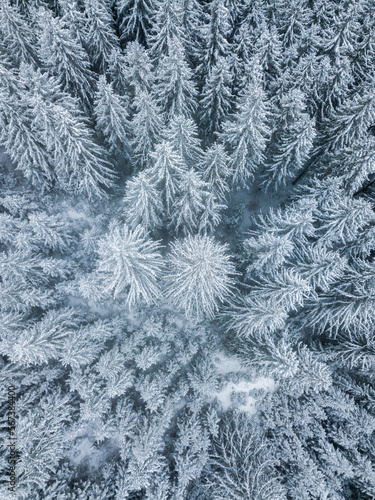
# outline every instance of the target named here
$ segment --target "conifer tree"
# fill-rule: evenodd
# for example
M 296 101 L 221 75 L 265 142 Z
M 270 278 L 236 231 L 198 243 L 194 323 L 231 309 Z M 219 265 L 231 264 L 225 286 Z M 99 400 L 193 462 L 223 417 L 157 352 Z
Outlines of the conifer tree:
M 273 26 L 269 29 L 263 25 L 261 34 L 256 44 L 256 52 L 263 70 L 267 76 L 268 83 L 267 88 L 276 81 L 276 80 L 280 75 L 281 71 L 282 51 L 282 47 L 279 35 L 275 26 Z
M 172 218 L 172 227 L 174 227 L 176 232 L 182 231 L 185 235 L 191 233 L 197 232 L 198 229 L 205 230 L 207 225 L 212 227 L 218 224 L 220 218 L 218 214 L 219 206 L 215 200 L 209 201 L 214 196 L 210 193 L 208 184 L 203 181 L 198 173 L 192 170 L 183 173 L 181 180 L 181 186 L 176 199 L 173 205 Z
M 136 40 L 137 42 L 149 44 L 150 33 L 154 12 L 154 8 L 150 0 L 116 0 L 116 8 L 120 21 L 121 41 L 126 42 Z
M 98 266 L 98 273 L 104 294 L 110 293 L 115 298 L 123 296 L 127 306 L 132 307 L 141 301 L 150 304 L 160 297 L 160 291 L 158 283 L 163 266 L 163 261 L 160 251 L 160 244 L 150 239 L 143 228 L 139 226 L 132 230 L 126 226 L 112 225 L 109 234 L 99 241 L 98 253 L 99 257 Z
M 264 183 L 267 186 L 285 184 L 288 177 L 295 177 L 296 173 L 302 169 L 312 149 L 315 136 L 315 131 L 314 122 L 305 111 L 304 101 L 304 97 L 298 90 L 292 90 L 281 98 L 276 120 L 274 132 L 267 153 L 267 164 Z
M 82 9 L 82 4 L 80 4 L 79 0 L 58 0 L 58 3 L 60 16 L 67 27 L 69 28 L 72 38 L 77 40 L 86 50 L 87 31 L 88 33 L 87 21 L 83 7 Z
M 133 229 L 140 224 L 146 231 L 152 232 L 156 232 L 161 228 L 163 220 L 164 210 L 162 202 L 161 194 L 152 182 L 153 178 L 148 169 L 143 172 L 138 173 L 133 179 L 127 182 L 126 189 L 126 193 L 124 199 L 124 214 L 127 224 Z
M 202 153 L 198 136 L 198 130 L 196 125 L 193 120 L 182 115 L 173 116 L 165 133 L 166 138 L 171 144 L 175 150 L 189 167 L 196 167 L 201 157 Z
M 199 73 L 204 74 L 202 73 L 210 74 L 213 66 L 218 64 L 220 58 L 225 58 L 229 52 L 229 44 L 228 39 L 230 27 L 229 22 L 229 12 L 223 0 L 215 0 L 209 4 L 209 8 L 208 21 L 203 28 L 203 38 L 204 42 L 203 55 L 203 61 L 199 68 Z
M 155 76 L 152 67 L 151 61 L 148 53 L 144 48 L 144 47 L 137 42 L 132 42 L 127 45 L 125 52 L 124 67 L 123 69 L 126 79 L 127 94 L 131 100 L 136 96 L 142 92 L 151 92 L 154 87 L 154 80 Z
M 326 119 L 324 124 L 322 141 L 325 147 L 332 151 L 335 148 L 342 148 L 346 146 L 350 146 L 353 142 L 365 136 L 369 127 L 375 122 L 374 99 L 373 89 L 366 86 L 363 93 L 355 95 L 351 100 L 346 102 L 333 113 L 331 117 Z
M 223 200 L 229 189 L 228 182 L 231 172 L 229 165 L 229 158 L 221 144 L 213 143 L 215 144 L 205 151 L 198 166 L 200 172 L 201 172 L 203 180 L 208 183 L 210 191 L 214 193 L 218 200 Z
M 199 57 L 203 43 L 203 28 L 205 17 L 203 6 L 196 0 L 181 0 L 181 22 L 184 33 L 185 33 L 186 41 L 185 47 L 188 60 L 195 63 L 195 62 L 199 61 Z
M 105 152 L 101 147 L 94 142 L 92 133 L 86 123 L 78 106 L 71 97 L 67 97 L 65 101 L 71 99 L 71 110 L 59 103 L 46 103 L 41 99 L 33 99 L 34 112 L 33 123 L 39 128 L 41 136 L 45 142 L 47 151 L 52 151 L 56 177 L 63 188 L 75 192 L 83 192 L 90 198 L 97 196 L 103 196 L 103 186 L 108 187 L 112 185 L 113 173 L 107 160 Z
M 118 95 L 114 92 L 111 84 L 107 84 L 104 76 L 100 76 L 98 84 L 98 90 L 95 96 L 94 107 L 94 112 L 97 127 L 103 134 L 109 146 L 111 151 L 122 151 L 130 161 L 131 155 L 131 148 L 130 144 L 131 138 L 131 129 L 128 117 L 127 103 L 124 98 Z
M 217 243 L 212 237 L 196 235 L 188 237 L 182 240 L 177 240 L 174 244 L 169 259 L 169 268 L 166 280 L 166 286 L 167 298 L 175 305 L 185 311 L 186 315 L 201 318 L 205 316 L 213 317 L 219 306 L 229 296 L 234 283 L 233 278 L 235 270 L 227 254 L 227 246 Z
M 217 63 L 212 67 L 202 91 L 200 106 L 201 128 L 205 136 L 211 138 L 217 132 L 221 131 L 221 126 L 224 119 L 228 114 L 232 107 L 231 100 L 232 102 L 231 85 L 232 81 L 229 69 L 228 64 L 224 58 L 218 58 Z
M 189 67 L 186 61 L 182 45 L 177 38 L 172 36 L 171 45 L 167 56 L 163 55 L 159 61 L 156 77 L 155 92 L 160 107 L 170 120 L 173 115 L 181 114 L 190 118 L 196 107 L 196 91 L 192 76 L 192 72 Z
M 90 52 L 91 58 L 93 62 L 93 66 L 98 68 L 101 73 L 108 68 L 110 53 L 119 46 L 118 40 L 115 32 L 113 20 L 109 2 L 96 0 L 84 0 L 85 11 L 87 22 L 87 27 L 86 46 Z
M 152 25 L 152 35 L 150 41 L 150 47 L 153 58 L 155 61 L 159 61 L 162 56 L 169 56 L 175 40 L 177 39 L 184 47 L 185 36 L 181 22 L 181 6 L 179 1 L 175 0 L 159 0 L 157 3 Z
M 136 98 L 134 102 L 135 108 L 135 113 L 131 122 L 133 138 L 132 142 L 134 159 L 138 169 L 142 169 L 149 165 L 149 155 L 161 138 L 163 130 L 163 123 L 160 116 L 160 111 L 153 98 L 149 93 L 141 92 Z
M 52 13 L 46 9 L 40 7 L 37 18 L 40 29 L 38 54 L 44 66 L 51 75 L 55 75 L 64 90 L 82 99 L 84 105 L 89 106 L 91 101 L 93 82 L 94 78 L 90 68 L 89 59 L 87 53 L 78 40 L 73 38 L 67 25 L 62 19 L 52 16 Z
M 268 122 L 269 120 L 269 107 L 264 92 L 260 86 L 249 85 L 245 92 L 241 97 L 237 106 L 238 112 L 233 114 L 232 118 L 224 123 L 223 127 L 223 131 L 220 135 L 221 140 L 228 150 L 230 158 L 230 164 L 233 174 L 233 182 L 238 183 L 245 187 L 265 158 L 264 153 L 270 133 Z
M 153 178 L 155 184 L 162 194 L 163 202 L 167 216 L 171 214 L 172 205 L 182 186 L 182 178 L 187 169 L 186 165 L 169 142 L 163 141 L 155 147 L 155 151 L 150 155 L 153 160 L 153 164 L 148 170 L 149 176 Z
M 128 81 L 126 69 L 126 57 L 124 53 L 118 48 L 114 48 L 109 56 L 108 71 L 110 81 L 113 85 L 114 91 L 123 97 L 127 93 L 128 85 Z
M 1 125 L 0 140 L 1 144 L 12 160 L 17 166 L 32 183 L 40 188 L 51 187 L 51 183 L 53 179 L 53 167 L 51 154 L 46 149 L 43 143 L 33 129 L 32 124 L 33 117 L 29 110 L 15 97 L 10 95 L 9 91 L 1 89 L 0 112 L 0 121 Z
M 37 62 L 37 52 L 34 34 L 27 22 L 20 13 L 16 6 L 12 5 L 9 0 L 5 0 L 0 3 L 0 32 L 2 35 L 2 44 L 5 48 L 7 55 L 13 59 L 19 64 L 20 62 L 33 63 Z

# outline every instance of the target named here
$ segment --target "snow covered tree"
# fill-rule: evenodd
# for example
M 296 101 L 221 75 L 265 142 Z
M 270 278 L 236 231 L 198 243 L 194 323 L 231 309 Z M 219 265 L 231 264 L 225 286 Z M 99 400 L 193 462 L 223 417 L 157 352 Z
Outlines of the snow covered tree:
M 223 0 L 215 0 L 210 3 L 209 7 L 208 21 L 203 28 L 203 32 L 202 36 L 204 43 L 201 64 L 197 71 L 201 74 L 210 74 L 213 66 L 218 64 L 220 58 L 225 58 L 229 53 L 229 44 L 228 40 L 230 27 L 228 18 L 229 14 L 228 9 Z
M 152 34 L 149 45 L 154 60 L 159 61 L 162 56 L 169 56 L 173 47 L 174 41 L 177 40 L 184 46 L 185 33 L 184 34 L 181 22 L 181 6 L 179 1 L 175 0 L 159 0 L 156 5 L 155 13 L 153 18 L 152 29 Z
M 197 126 L 193 120 L 182 115 L 173 116 L 165 133 L 166 139 L 168 140 L 175 150 L 189 167 L 196 167 L 202 155 L 202 152 L 199 139 Z
M 241 97 L 237 106 L 237 112 L 233 114 L 231 119 L 225 122 L 223 126 L 223 131 L 220 135 L 220 140 L 226 147 L 229 153 L 230 159 L 230 164 L 233 174 L 233 183 L 237 183 L 245 187 L 248 185 L 258 167 L 263 163 L 265 158 L 264 153 L 270 134 L 269 121 L 269 106 L 264 92 L 260 86 L 253 86 L 249 86 Z
M 235 269 L 227 254 L 228 246 L 216 242 L 212 237 L 199 235 L 189 236 L 182 240 L 177 240 L 173 245 L 169 260 L 168 272 L 166 278 L 166 289 L 167 297 L 175 306 L 184 310 L 187 316 L 194 316 L 201 319 L 206 316 L 211 318 L 218 310 L 219 304 L 224 302 L 230 296 L 234 281 Z
M 128 118 L 128 107 L 125 98 L 118 95 L 113 91 L 112 84 L 107 84 L 104 76 L 100 76 L 98 83 L 98 91 L 96 92 L 94 104 L 94 113 L 97 129 L 102 132 L 110 148 L 110 151 L 122 151 L 130 161 L 131 155 L 131 147 L 130 142 L 132 138 L 131 133 L 131 127 Z
M 37 60 L 37 53 L 35 39 L 35 35 L 32 30 L 18 10 L 16 6 L 12 4 L 9 0 L 5 0 L 0 3 L 0 32 L 2 35 L 2 46 L 4 46 L 7 54 L 19 64 L 20 62 L 35 63 Z
M 163 130 L 163 123 L 160 117 L 160 111 L 150 94 L 142 92 L 136 97 L 134 102 L 135 108 L 135 113 L 131 122 L 133 138 L 132 143 L 134 160 L 139 170 L 149 165 L 149 155 L 161 138 Z
M 203 27 L 205 20 L 205 16 L 203 6 L 196 0 L 181 0 L 181 22 L 185 35 L 185 48 L 188 60 L 192 62 L 199 62 L 199 57 L 203 43 Z
M 182 179 L 187 169 L 186 165 L 173 148 L 171 144 L 165 141 L 157 145 L 154 152 L 150 155 L 153 160 L 153 164 L 148 170 L 149 176 L 153 178 L 153 181 L 162 194 L 163 202 L 167 215 L 170 215 L 173 203 L 175 199 L 182 187 Z
M 58 0 L 59 12 L 60 16 L 65 24 L 69 29 L 73 39 L 77 39 L 84 48 L 87 38 L 87 21 L 84 10 L 79 0 Z
M 278 28 L 282 35 L 282 42 L 284 47 L 287 48 L 294 45 L 298 46 L 301 45 L 301 39 L 311 23 L 312 10 L 309 8 L 304 0 L 292 0 L 291 2 L 281 1 L 278 6 Z
M 222 122 L 232 108 L 232 100 L 231 87 L 232 79 L 229 70 L 228 64 L 224 58 L 219 57 L 216 64 L 212 67 L 202 91 L 200 106 L 200 120 L 202 132 L 205 136 L 210 138 L 216 132 L 220 132 Z
M 125 65 L 122 69 L 125 76 L 126 84 L 127 94 L 131 100 L 142 92 L 151 92 L 154 84 L 154 75 L 149 55 L 145 48 L 137 42 L 132 42 L 127 45 L 124 55 L 124 60 L 119 63 Z
M 107 0 L 84 0 L 87 27 L 86 46 L 90 52 L 91 58 L 93 62 L 93 66 L 98 68 L 101 73 L 108 68 L 110 53 L 119 46 L 118 39 L 115 32 L 113 19 L 110 4 Z
M 94 142 L 92 133 L 86 123 L 78 106 L 72 99 L 70 109 L 59 103 L 47 103 L 40 99 L 33 98 L 34 114 L 33 124 L 37 126 L 46 145 L 46 150 L 52 152 L 56 176 L 63 188 L 75 192 L 83 192 L 90 198 L 97 196 L 103 196 L 103 186 L 108 187 L 112 185 L 114 175 L 106 158 L 105 150 Z M 70 102 L 68 95 L 66 101 Z
M 366 86 L 364 90 L 361 94 L 355 94 L 351 100 L 346 102 L 335 112 L 330 117 L 325 120 L 323 131 L 322 144 L 331 151 L 336 148 L 342 148 L 351 145 L 354 141 L 362 139 L 368 132 L 369 127 L 375 122 L 375 95 L 371 86 L 369 87 Z
M 51 74 L 56 76 L 63 89 L 82 99 L 84 105 L 89 106 L 91 101 L 94 76 L 90 69 L 90 63 L 87 53 L 79 42 L 72 37 L 69 28 L 63 20 L 53 16 L 51 12 L 41 7 L 38 12 L 37 17 L 37 21 L 40 28 L 38 54 L 44 66 Z
M 0 143 L 12 160 L 17 166 L 32 183 L 42 189 L 50 187 L 53 179 L 53 161 L 51 155 L 46 149 L 42 142 L 32 127 L 32 123 L 33 117 L 29 110 L 14 96 L 9 95 L 11 94 L 4 88 L 0 90 L 1 94 L 0 107 L 0 121 L 1 125 L 0 138 Z
M 116 0 L 116 8 L 120 21 L 121 41 L 126 42 L 133 40 L 142 43 L 144 42 L 149 43 L 150 31 L 155 8 L 150 0 Z
M 270 498 L 277 500 L 282 500 L 286 498 L 284 489 L 281 483 L 281 479 L 276 469 L 277 462 L 261 431 L 255 422 L 244 414 L 230 412 L 224 419 L 219 428 L 219 434 L 214 441 L 208 471 L 208 479 L 209 489 L 214 499 L 225 498 L 229 500 L 240 500 L 244 498 L 259 500 Z
M 267 164 L 264 183 L 267 186 L 285 184 L 287 179 L 295 176 L 303 167 L 311 152 L 316 133 L 315 132 L 314 122 L 305 111 L 304 100 L 303 94 L 297 90 L 292 90 L 281 98 L 274 129 L 267 152 Z
M 126 187 L 126 193 L 124 199 L 124 214 L 127 224 L 133 229 L 140 224 L 146 231 L 152 232 L 156 232 L 162 227 L 164 215 L 164 210 L 160 191 L 156 187 L 153 182 L 153 178 L 148 170 L 138 173 L 133 179 L 127 182 Z
M 263 25 L 261 34 L 256 43 L 256 53 L 262 68 L 267 76 L 268 83 L 267 88 L 277 80 L 280 75 L 281 71 L 282 51 L 282 47 L 279 35 L 275 26 L 273 26 L 269 29 Z
M 126 69 L 126 56 L 119 48 L 115 48 L 109 56 L 108 73 L 115 92 L 122 96 L 123 96 L 127 93 L 128 85 L 128 81 Z
M 148 305 L 161 297 L 160 289 L 158 282 L 160 278 L 164 262 L 160 252 L 161 248 L 159 243 L 150 239 L 142 227 L 138 226 L 133 230 L 129 229 L 126 225 L 122 226 L 113 224 L 108 235 L 99 241 L 98 252 L 98 275 L 104 294 L 111 294 L 115 298 L 123 297 L 127 306 L 132 307 L 143 301 Z
M 203 181 L 198 173 L 193 170 L 189 170 L 181 175 L 181 186 L 179 190 L 175 201 L 172 207 L 172 212 L 171 225 L 177 233 L 181 231 L 185 234 L 193 233 L 199 230 L 205 230 L 213 227 L 219 223 L 220 217 L 218 212 L 221 207 L 216 201 L 213 194 L 209 190 L 209 185 Z
M 169 120 L 172 116 L 180 114 L 190 118 L 196 107 L 196 96 L 197 92 L 193 80 L 193 75 L 186 61 L 182 44 L 177 38 L 172 37 L 171 44 L 167 55 L 161 57 L 158 64 L 158 70 L 156 74 L 156 82 L 154 90 L 161 108 L 166 114 Z
M 229 165 L 229 158 L 221 144 L 216 143 L 204 152 L 198 166 L 198 168 L 201 173 L 203 180 L 208 183 L 210 191 L 214 193 L 218 200 L 224 199 L 226 194 L 229 190 L 228 182 L 231 172 Z

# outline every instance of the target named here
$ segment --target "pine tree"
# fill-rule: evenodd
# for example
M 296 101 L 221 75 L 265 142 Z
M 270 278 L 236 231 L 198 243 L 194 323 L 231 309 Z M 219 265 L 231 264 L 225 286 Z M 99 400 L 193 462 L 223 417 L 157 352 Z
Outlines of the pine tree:
M 112 84 L 107 84 L 104 76 L 100 76 L 98 84 L 98 90 L 95 96 L 94 107 L 94 113 L 97 129 L 101 131 L 110 148 L 110 151 L 122 151 L 130 161 L 131 155 L 131 127 L 128 118 L 128 108 L 127 103 L 124 98 L 118 95 L 113 91 Z
M 158 69 L 156 76 L 155 92 L 161 109 L 165 112 L 169 120 L 175 115 L 180 114 L 190 118 L 196 107 L 196 96 L 197 92 L 194 85 L 191 71 L 186 61 L 182 45 L 177 38 L 172 37 L 171 44 L 167 55 L 160 58 L 158 65 Z
M 134 104 L 135 106 L 135 113 L 131 123 L 133 138 L 132 142 L 134 159 L 138 169 L 142 169 L 149 165 L 149 155 L 153 150 L 155 146 L 159 141 L 161 137 L 163 129 L 163 124 L 160 115 L 160 111 L 150 94 L 142 92 L 136 97 Z
M 123 70 L 126 77 L 126 82 L 127 94 L 131 100 L 142 92 L 151 92 L 154 87 L 154 80 L 155 76 L 153 72 L 152 65 L 148 53 L 144 48 L 144 47 L 137 42 L 130 42 L 126 48 L 124 62 L 121 62 L 124 66 Z
M 116 6 L 117 12 L 121 22 L 120 26 L 121 36 L 121 41 L 126 42 L 133 40 L 141 43 L 145 42 L 149 42 L 151 28 L 154 12 L 154 8 L 150 0 L 116 0 Z
M 120 49 L 116 48 L 111 52 L 109 58 L 108 73 L 115 92 L 122 96 L 123 96 L 127 93 L 128 83 L 126 68 L 126 58 L 124 53 Z
M 210 11 L 208 15 L 208 21 L 203 28 L 203 35 L 202 37 L 204 41 L 203 55 L 203 61 L 198 69 L 199 74 L 210 74 L 213 66 L 218 64 L 220 58 L 225 58 L 229 52 L 229 44 L 228 40 L 230 27 L 228 18 L 229 14 L 228 9 L 223 0 L 215 0 L 210 3 L 209 7 Z
M 309 156 L 312 149 L 315 136 L 315 131 L 314 122 L 305 111 L 304 100 L 303 94 L 297 90 L 292 90 L 280 99 L 280 106 L 277 111 L 275 127 L 267 153 L 267 164 L 264 183 L 267 186 L 285 184 L 288 177 L 295 177 L 296 173 L 302 169 Z
M 268 83 L 267 88 L 277 80 L 281 73 L 282 47 L 279 36 L 275 26 L 272 26 L 269 30 L 265 25 L 262 28 L 261 34 L 256 44 L 256 53 L 263 70 L 267 76 Z
M 62 19 L 52 16 L 51 12 L 40 7 L 37 19 L 40 30 L 39 41 L 39 49 L 38 54 L 44 66 L 51 75 L 55 75 L 64 90 L 80 98 L 85 106 L 89 106 L 91 102 L 92 90 L 94 77 L 90 69 L 90 65 L 87 53 L 79 42 L 73 38 L 67 25 Z
M 198 236 L 189 236 L 182 240 L 178 240 L 173 244 L 171 253 L 169 257 L 169 267 L 166 279 L 166 287 L 167 297 L 175 306 L 184 310 L 187 316 L 194 316 L 201 319 L 205 316 L 213 317 L 218 308 L 229 296 L 234 283 L 233 278 L 235 269 L 227 254 L 227 246 L 217 243 L 212 237 L 196 235 Z
M 372 88 L 365 88 L 361 94 L 355 94 L 353 98 L 345 103 L 329 118 L 325 120 L 323 131 L 322 144 L 331 151 L 337 148 L 342 148 L 350 145 L 354 142 L 363 138 L 367 134 L 368 128 L 375 122 L 374 99 L 374 94 Z
M 239 102 L 237 108 L 237 113 L 233 114 L 232 118 L 224 123 L 222 132 L 219 137 L 228 150 L 230 157 L 230 165 L 233 172 L 233 182 L 238 183 L 245 187 L 250 179 L 252 179 L 255 171 L 264 161 L 264 153 L 270 133 L 268 122 L 269 118 L 268 113 L 269 107 L 262 88 L 258 86 L 249 86 Z
M 153 164 L 148 171 L 158 189 L 162 194 L 163 202 L 167 216 L 171 214 L 172 206 L 175 199 L 182 187 L 182 180 L 187 168 L 180 156 L 176 153 L 171 144 L 166 141 L 164 141 L 157 145 L 154 152 L 151 155 L 153 160 Z
M 182 174 L 181 181 L 181 187 L 172 208 L 172 219 L 171 224 L 177 233 L 181 231 L 185 234 L 193 233 L 200 229 L 205 230 L 207 226 L 216 226 L 220 220 L 218 213 L 220 207 L 214 199 L 210 204 L 209 199 L 213 197 L 209 190 L 209 185 L 202 180 L 197 172 L 190 170 Z M 209 213 L 206 212 L 209 208 Z
M 53 161 L 51 155 L 45 147 L 43 143 L 35 132 L 32 126 L 33 117 L 29 110 L 14 96 L 10 95 L 9 91 L 1 88 L 0 113 L 0 121 L 1 125 L 0 140 L 2 146 L 15 164 L 33 184 L 41 189 L 51 187 L 53 178 Z
M 87 36 L 88 32 L 87 21 L 84 9 L 82 9 L 82 4 L 77 0 L 58 0 L 59 10 L 60 16 L 67 27 L 69 28 L 72 38 L 77 40 L 83 47 L 87 49 L 86 45 Z
M 175 150 L 189 167 L 196 167 L 202 156 L 202 152 L 198 135 L 198 130 L 196 125 L 193 120 L 182 115 L 177 115 L 172 117 L 168 128 L 165 133 L 166 139 L 168 140 Z
M 6 53 L 19 64 L 20 62 L 35 63 L 37 62 L 37 53 L 34 34 L 27 22 L 20 13 L 16 6 L 12 5 L 9 0 L 5 0 L 0 3 L 0 32 L 2 35 L 2 45 L 5 46 Z
M 203 428 L 195 414 L 194 417 L 188 420 L 186 418 L 178 423 L 178 435 L 175 447 L 174 458 L 178 475 L 178 482 L 176 490 L 176 495 L 180 498 L 186 497 L 189 485 L 193 482 L 197 481 L 200 477 L 208 460 L 209 439 L 207 430 Z
M 107 236 L 99 241 L 98 256 L 98 271 L 104 294 L 111 294 L 114 298 L 125 297 L 125 303 L 129 308 L 143 301 L 148 305 L 161 297 L 158 283 L 164 263 L 160 251 L 160 244 L 150 239 L 144 229 L 139 226 L 132 230 L 127 227 L 113 224 Z
M 231 172 L 229 165 L 229 158 L 221 144 L 216 143 L 205 151 L 198 165 L 199 171 L 201 172 L 203 180 L 208 183 L 210 191 L 214 193 L 218 200 L 224 199 L 227 192 L 229 191 L 228 182 Z
M 113 20 L 109 2 L 100 0 L 84 0 L 87 27 L 86 46 L 90 52 L 94 67 L 98 68 L 100 72 L 104 72 L 108 68 L 109 62 L 110 53 L 119 46 L 118 39 L 115 32 Z
M 114 175 L 106 158 L 105 151 L 94 142 L 91 131 L 87 125 L 78 106 L 73 99 L 67 96 L 63 105 L 59 103 L 44 102 L 42 98 L 33 97 L 33 124 L 39 129 L 47 150 L 53 154 L 53 160 L 57 179 L 63 188 L 75 192 L 83 192 L 90 198 L 97 196 L 103 196 L 103 186 L 108 187 L 112 185 Z M 66 103 L 70 103 L 70 109 L 67 109 Z
M 215 65 L 213 65 L 209 74 L 202 92 L 201 101 L 200 121 L 203 134 L 210 139 L 215 133 L 221 131 L 221 126 L 224 119 L 231 109 L 232 105 L 231 83 L 232 81 L 228 65 L 225 59 L 220 57 Z
M 301 45 L 301 40 L 304 34 L 308 29 L 311 24 L 312 11 L 308 6 L 304 0 L 293 0 L 290 2 L 282 1 L 278 7 L 279 13 L 279 20 L 278 18 L 279 29 L 282 34 L 282 42 L 284 47 L 299 46 Z
M 139 225 L 143 227 L 146 231 L 152 232 L 156 232 L 162 227 L 164 215 L 164 210 L 162 202 L 161 194 L 152 182 L 153 178 L 148 170 L 137 174 L 133 179 L 127 182 L 126 189 L 126 193 L 124 199 L 124 213 L 125 219 L 130 228 L 134 230 Z
M 186 39 L 185 47 L 188 60 L 195 63 L 199 61 L 200 49 L 203 44 L 203 27 L 205 19 L 203 6 L 196 0 L 181 0 L 181 23 Z
M 150 39 L 150 47 L 153 58 L 156 61 L 160 61 L 161 57 L 164 56 L 168 57 L 170 55 L 173 48 L 174 41 L 177 40 L 184 46 L 185 35 L 181 23 L 181 9 L 180 2 L 176 0 L 159 0 L 156 6 L 155 14 L 153 19 L 152 28 L 152 35 Z

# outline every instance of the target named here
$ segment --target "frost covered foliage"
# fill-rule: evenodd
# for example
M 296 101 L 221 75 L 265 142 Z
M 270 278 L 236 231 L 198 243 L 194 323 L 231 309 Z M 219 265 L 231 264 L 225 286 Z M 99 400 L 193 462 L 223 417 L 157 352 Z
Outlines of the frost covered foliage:
M 0 499 L 226 500 L 329 499 L 369 500 L 375 497 L 375 285 L 375 86 L 375 21 L 373 1 L 241 0 L 0 0 L 0 398 L 2 443 L 14 436 L 18 459 L 13 473 L 10 448 L 2 447 Z M 15 431 L 8 427 L 8 386 L 14 386 Z

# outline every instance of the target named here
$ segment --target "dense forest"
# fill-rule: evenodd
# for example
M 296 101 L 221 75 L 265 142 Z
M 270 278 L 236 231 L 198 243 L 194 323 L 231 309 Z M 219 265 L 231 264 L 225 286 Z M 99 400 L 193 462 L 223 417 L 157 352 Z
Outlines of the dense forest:
M 375 4 L 372 0 L 0 0 L 0 314 L 1 500 L 371 500 L 375 496 Z

